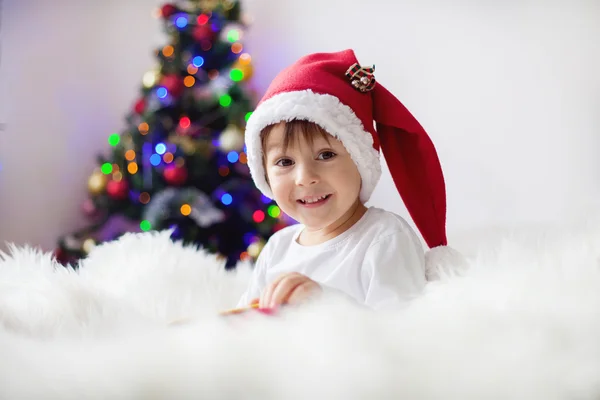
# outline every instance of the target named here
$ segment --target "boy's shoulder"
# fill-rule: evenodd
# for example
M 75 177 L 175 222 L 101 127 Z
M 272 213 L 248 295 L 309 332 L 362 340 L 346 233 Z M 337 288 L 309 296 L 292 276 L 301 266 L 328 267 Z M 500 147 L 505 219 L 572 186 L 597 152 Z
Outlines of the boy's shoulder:
M 369 207 L 364 223 L 361 229 L 365 233 L 369 232 L 373 236 L 383 236 L 389 234 L 401 232 L 405 232 L 413 234 L 413 229 L 407 221 L 407 220 L 395 213 L 376 207 Z
M 354 232 L 359 229 L 361 241 L 369 237 L 372 240 L 392 234 L 405 233 L 409 235 L 415 235 L 414 230 L 404 218 L 397 214 L 377 207 L 369 207 L 364 217 L 356 224 Z M 272 249 L 279 248 L 282 243 L 287 244 L 291 243 L 302 228 L 302 224 L 297 223 L 285 227 L 272 234 L 269 238 L 265 247 Z
M 395 246 L 406 246 L 407 239 L 413 244 L 416 249 L 423 250 L 423 244 L 416 231 L 404 218 L 397 214 L 389 211 L 377 208 L 371 207 L 368 213 L 368 218 L 365 223 L 361 228 L 360 240 L 366 243 L 382 243 L 381 240 L 386 240 L 387 245 L 394 247 Z
M 267 241 L 265 247 L 273 248 L 277 247 L 281 243 L 288 243 L 293 240 L 295 235 L 297 234 L 298 230 L 302 228 L 302 224 L 292 224 L 280 229 L 271 235 Z

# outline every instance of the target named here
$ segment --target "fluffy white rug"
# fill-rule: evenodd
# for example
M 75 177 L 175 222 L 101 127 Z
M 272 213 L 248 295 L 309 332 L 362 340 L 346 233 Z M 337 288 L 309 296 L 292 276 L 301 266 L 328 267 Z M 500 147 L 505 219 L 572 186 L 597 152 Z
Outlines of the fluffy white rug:
M 345 399 L 596 399 L 600 397 L 600 229 L 583 229 L 525 236 L 477 247 L 467 276 L 431 283 L 426 294 L 401 313 L 370 313 L 332 297 L 272 318 L 257 314 L 223 318 L 215 313 L 235 304 L 249 277 L 251 268 L 243 263 L 236 272 L 228 272 L 210 255 L 170 242 L 168 233 L 132 235 L 96 248 L 77 273 L 55 265 L 49 256 L 28 248 L 12 248 L 10 254 L 0 254 L 0 398 L 5 399 Z M 169 327 L 168 321 L 191 317 L 193 322 Z

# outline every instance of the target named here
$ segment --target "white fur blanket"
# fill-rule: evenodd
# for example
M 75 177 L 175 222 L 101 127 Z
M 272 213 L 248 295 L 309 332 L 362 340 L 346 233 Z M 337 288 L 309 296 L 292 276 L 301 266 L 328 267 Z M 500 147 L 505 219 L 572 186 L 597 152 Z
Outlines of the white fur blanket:
M 331 298 L 273 317 L 256 314 L 223 318 L 215 312 L 235 304 L 249 277 L 251 269 L 243 263 L 236 272 L 226 272 L 212 256 L 170 242 L 168 233 L 131 235 L 96 248 L 77 272 L 53 265 L 50 256 L 27 248 L 11 248 L 11 254 L 0 254 L 0 399 L 9 399 L 345 399 L 596 399 L 600 397 L 600 230 L 584 230 L 529 236 L 478 247 L 466 277 L 431 283 L 425 295 L 398 313 L 372 313 Z M 168 327 L 168 321 L 192 316 L 192 323 Z

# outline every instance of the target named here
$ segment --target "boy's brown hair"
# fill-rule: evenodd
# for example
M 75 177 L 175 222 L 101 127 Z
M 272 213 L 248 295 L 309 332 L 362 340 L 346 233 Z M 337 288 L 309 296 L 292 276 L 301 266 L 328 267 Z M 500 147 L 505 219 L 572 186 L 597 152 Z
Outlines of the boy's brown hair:
M 330 135 L 319 125 L 310 121 L 295 119 L 290 121 L 285 122 L 283 148 L 284 152 L 287 150 L 292 140 L 298 140 L 300 134 L 312 146 L 315 135 L 319 135 L 330 143 Z M 269 135 L 276 124 L 271 124 L 262 129 L 261 134 L 261 146 L 263 150 L 263 166 L 265 162 L 264 153 Z

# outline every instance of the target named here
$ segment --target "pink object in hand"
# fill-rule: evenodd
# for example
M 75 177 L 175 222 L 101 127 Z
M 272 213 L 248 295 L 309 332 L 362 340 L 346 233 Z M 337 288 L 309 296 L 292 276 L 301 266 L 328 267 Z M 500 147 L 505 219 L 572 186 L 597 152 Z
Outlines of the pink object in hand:
M 257 311 L 264 314 L 269 315 L 274 315 L 276 312 L 276 308 L 257 308 L 256 311 Z

